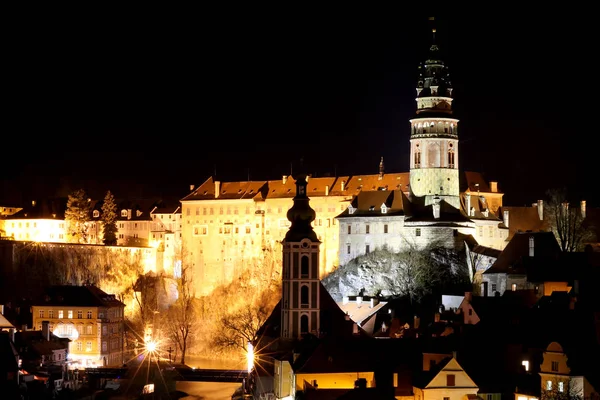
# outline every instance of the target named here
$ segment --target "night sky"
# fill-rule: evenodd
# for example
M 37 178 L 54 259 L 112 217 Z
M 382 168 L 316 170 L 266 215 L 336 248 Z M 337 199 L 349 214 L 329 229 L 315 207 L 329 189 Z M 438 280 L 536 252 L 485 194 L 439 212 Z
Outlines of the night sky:
M 546 189 L 566 187 L 573 202 L 585 198 L 590 206 L 599 206 L 597 196 L 599 150 L 594 148 L 599 124 L 595 121 L 598 86 L 593 25 L 584 12 L 572 16 L 564 9 L 539 13 L 501 9 L 417 13 L 383 7 L 378 9 L 300 10 L 242 10 L 238 13 L 210 11 L 185 16 L 117 17 L 38 24 L 33 21 L 13 30 L 4 57 L 4 116 L 1 200 L 26 201 L 43 196 L 64 196 L 81 186 L 98 199 L 109 189 L 118 197 L 184 197 L 190 184 L 199 185 L 213 174 L 220 180 L 272 179 L 303 169 L 314 176 L 377 173 L 379 160 L 383 155 L 387 172 L 408 172 L 409 120 L 414 114 L 417 68 L 432 42 L 430 15 L 436 15 L 436 40 L 450 69 L 454 92 L 455 116 L 459 119 L 460 169 L 483 172 L 488 180 L 498 181 L 506 205 L 528 205 L 543 197 Z

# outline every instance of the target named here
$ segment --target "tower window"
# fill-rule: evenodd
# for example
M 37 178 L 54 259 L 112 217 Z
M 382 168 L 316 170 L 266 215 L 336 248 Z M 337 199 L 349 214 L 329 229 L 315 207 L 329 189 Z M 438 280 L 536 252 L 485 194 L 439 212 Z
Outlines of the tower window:
M 370 234 L 370 225 L 367 224 L 366 227 L 366 234 Z
M 350 231 L 352 231 L 351 229 L 351 225 L 348 225 L 347 229 L 347 233 L 349 234 L 353 233 Z
M 370 246 L 368 243 L 366 246 L 365 253 L 368 254 L 370 253 Z
M 351 246 L 349 245 L 347 245 L 347 254 L 351 254 Z
M 448 167 L 450 168 L 454 168 L 455 166 L 455 154 L 453 149 L 450 149 L 448 152 Z
M 301 277 L 305 278 L 308 277 L 309 273 L 309 261 L 308 256 L 304 255 L 306 256 L 302 256 L 301 261 Z
M 309 331 L 309 320 L 308 315 L 302 315 L 300 319 L 300 327 L 301 333 L 308 333 Z
M 384 233 L 386 233 L 387 235 L 388 231 L 388 224 L 384 224 Z
M 417 236 L 421 236 L 421 228 L 416 228 L 415 235 Z
M 420 168 L 421 162 L 421 153 L 420 149 L 417 148 L 414 155 L 414 167 L 416 168 Z
M 309 306 L 309 290 L 308 286 L 305 285 L 301 287 L 300 294 L 300 299 L 301 307 L 304 308 L 308 308 Z

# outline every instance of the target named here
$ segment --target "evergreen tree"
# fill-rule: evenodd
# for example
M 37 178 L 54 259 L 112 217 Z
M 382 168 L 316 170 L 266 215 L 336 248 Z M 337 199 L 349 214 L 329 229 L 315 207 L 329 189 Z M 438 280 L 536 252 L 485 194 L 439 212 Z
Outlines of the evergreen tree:
M 101 219 L 103 223 L 103 241 L 105 245 L 113 246 L 117 244 L 117 238 L 116 234 L 118 229 L 117 226 L 117 206 L 113 195 L 110 190 L 106 193 L 102 207 L 102 212 Z
M 65 214 L 65 220 L 67 227 L 67 241 L 71 243 L 88 243 L 88 224 L 91 219 L 90 213 L 91 211 L 91 202 L 84 189 L 79 189 L 68 195 L 67 207 Z

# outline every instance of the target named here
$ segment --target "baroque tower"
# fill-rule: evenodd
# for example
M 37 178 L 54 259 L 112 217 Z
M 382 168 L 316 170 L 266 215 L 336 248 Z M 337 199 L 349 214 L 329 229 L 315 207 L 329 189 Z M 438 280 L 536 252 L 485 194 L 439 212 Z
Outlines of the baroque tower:
M 410 191 L 415 196 L 425 198 L 425 205 L 436 203 L 443 199 L 456 208 L 460 208 L 459 193 L 458 134 L 457 126 L 458 119 L 453 118 L 452 103 L 452 88 L 448 68 L 440 58 L 439 49 L 434 40 L 426 60 L 419 65 L 418 69 L 419 75 L 417 85 L 417 105 L 416 116 L 410 120 L 411 128 L 410 145 Z
M 320 305 L 319 254 L 320 242 L 311 225 L 316 215 L 315 211 L 310 207 L 307 195 L 307 182 L 303 174 L 296 179 L 296 194 L 293 200 L 293 206 L 287 211 L 287 217 L 291 225 L 282 242 L 283 247 L 282 298 L 281 319 L 282 323 L 281 334 L 281 339 L 299 339 L 303 333 L 312 333 L 317 334 L 320 330 Z

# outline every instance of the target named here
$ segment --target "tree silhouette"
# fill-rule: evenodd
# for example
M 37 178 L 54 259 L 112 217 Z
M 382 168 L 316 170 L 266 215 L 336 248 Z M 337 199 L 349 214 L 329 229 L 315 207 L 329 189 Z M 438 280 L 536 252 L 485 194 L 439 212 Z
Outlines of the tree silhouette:
M 88 224 L 91 219 L 90 213 L 91 211 L 91 202 L 84 189 L 79 189 L 68 195 L 67 207 L 65 211 L 65 221 L 67 229 L 67 241 L 71 243 L 88 243 Z
M 551 189 L 546 192 L 548 199 L 544 211 L 548 217 L 548 222 L 551 230 L 554 234 L 562 250 L 568 252 L 582 251 L 585 244 L 594 241 L 594 232 L 592 228 L 584 223 L 585 219 L 584 211 L 580 208 L 570 206 L 567 195 L 566 189 Z
M 102 207 L 102 212 L 101 219 L 103 224 L 102 228 L 103 232 L 103 241 L 105 245 L 113 246 L 117 244 L 117 238 L 116 234 L 118 230 L 117 225 L 117 206 L 113 195 L 110 190 L 106 193 Z

